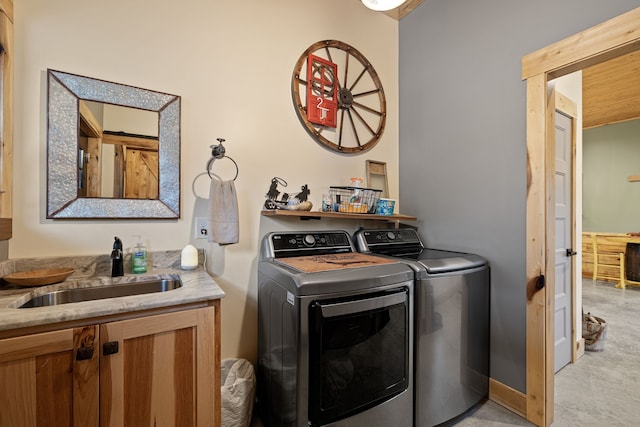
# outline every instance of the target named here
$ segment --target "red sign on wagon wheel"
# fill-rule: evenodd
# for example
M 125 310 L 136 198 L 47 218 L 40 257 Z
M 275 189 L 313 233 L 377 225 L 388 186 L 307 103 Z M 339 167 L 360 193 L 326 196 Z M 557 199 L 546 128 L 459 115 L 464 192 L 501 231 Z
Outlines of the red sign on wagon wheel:
M 309 53 L 307 61 L 307 90 L 306 103 L 307 119 L 309 122 L 328 127 L 336 128 L 337 124 L 338 91 L 339 87 L 337 79 L 337 65 L 323 58 L 310 54 Z

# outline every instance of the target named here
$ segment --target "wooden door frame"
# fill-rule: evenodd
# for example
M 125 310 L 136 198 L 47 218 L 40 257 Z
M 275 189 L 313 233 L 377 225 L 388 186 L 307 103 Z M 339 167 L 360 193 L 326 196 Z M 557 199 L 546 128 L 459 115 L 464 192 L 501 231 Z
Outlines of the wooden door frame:
M 13 85 L 14 51 L 13 0 L 0 0 L 0 41 L 2 61 L 0 61 L 3 68 L 0 78 L 3 79 L 0 83 L 2 92 L 1 98 L 0 131 L 0 240 L 9 240 L 13 234 L 12 220 L 13 212 L 13 123 Z
M 553 118 L 555 99 L 548 91 L 548 82 L 553 79 L 640 49 L 640 7 L 522 57 L 522 79 L 527 81 L 527 148 L 526 259 L 526 411 L 527 419 L 538 426 L 550 426 L 554 418 L 554 353 L 553 349 L 554 333 L 554 262 L 552 254 L 555 246 L 554 159 L 555 146 Z

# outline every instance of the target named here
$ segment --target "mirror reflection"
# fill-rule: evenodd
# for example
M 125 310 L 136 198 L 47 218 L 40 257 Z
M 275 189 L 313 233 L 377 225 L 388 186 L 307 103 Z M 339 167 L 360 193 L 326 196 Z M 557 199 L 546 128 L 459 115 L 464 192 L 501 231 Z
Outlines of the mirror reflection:
M 78 197 L 95 197 L 141 199 L 158 199 L 158 174 L 159 170 L 158 147 L 158 113 L 90 101 L 80 100 L 80 124 L 78 150 Z
M 48 121 L 47 136 L 47 218 L 60 219 L 89 218 L 179 218 L 180 144 L 180 97 L 164 93 L 48 69 L 47 76 L 48 87 L 47 108 Z

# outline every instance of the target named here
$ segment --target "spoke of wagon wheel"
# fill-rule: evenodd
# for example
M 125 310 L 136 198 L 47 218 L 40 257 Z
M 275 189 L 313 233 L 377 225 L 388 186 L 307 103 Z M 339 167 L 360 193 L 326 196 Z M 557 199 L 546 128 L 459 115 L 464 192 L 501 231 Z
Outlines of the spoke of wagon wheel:
M 351 114 L 351 110 L 350 108 L 347 112 L 351 126 L 353 132 L 356 139 L 356 140 L 358 147 L 362 148 L 362 147 L 359 136 L 357 132 L 357 130 L 355 126 L 355 123 Z
M 344 121 L 344 116 L 345 110 L 343 109 L 341 110 L 340 123 L 339 131 L 338 144 L 338 148 L 341 149 L 342 149 L 342 140 Z
M 365 67 L 356 79 L 349 89 L 351 92 L 353 89 L 357 84 L 366 72 L 368 71 L 369 67 L 370 66 L 365 66 Z
M 373 109 L 360 103 L 354 102 L 353 102 L 352 106 L 357 106 L 369 112 L 377 115 L 380 116 L 382 115 L 382 112 Z
M 359 119 L 364 126 L 366 126 L 366 127 L 372 135 L 373 135 L 377 134 L 375 132 L 369 125 L 365 120 L 358 112 L 355 108 L 352 107 L 351 109 Z
M 346 87 L 347 87 L 348 75 L 349 59 L 350 55 L 348 51 L 345 51 L 346 58 L 345 60 L 344 81 L 343 86 Z
M 381 88 L 378 88 L 368 91 L 355 94 L 353 94 L 353 98 L 365 96 L 380 92 Z
M 333 62 L 331 54 L 329 48 L 329 46 L 326 46 L 325 49 L 327 56 L 328 60 L 331 62 Z

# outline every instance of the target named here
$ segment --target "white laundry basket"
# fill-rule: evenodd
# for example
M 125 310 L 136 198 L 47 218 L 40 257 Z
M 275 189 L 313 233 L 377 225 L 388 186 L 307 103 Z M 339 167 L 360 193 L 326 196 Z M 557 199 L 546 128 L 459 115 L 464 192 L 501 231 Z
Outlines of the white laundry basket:
M 244 359 L 223 359 L 221 369 L 221 389 L 222 411 L 221 415 L 222 421 L 222 427 L 249 427 L 252 418 L 253 406 L 255 396 L 256 380 L 253 365 L 248 361 Z

